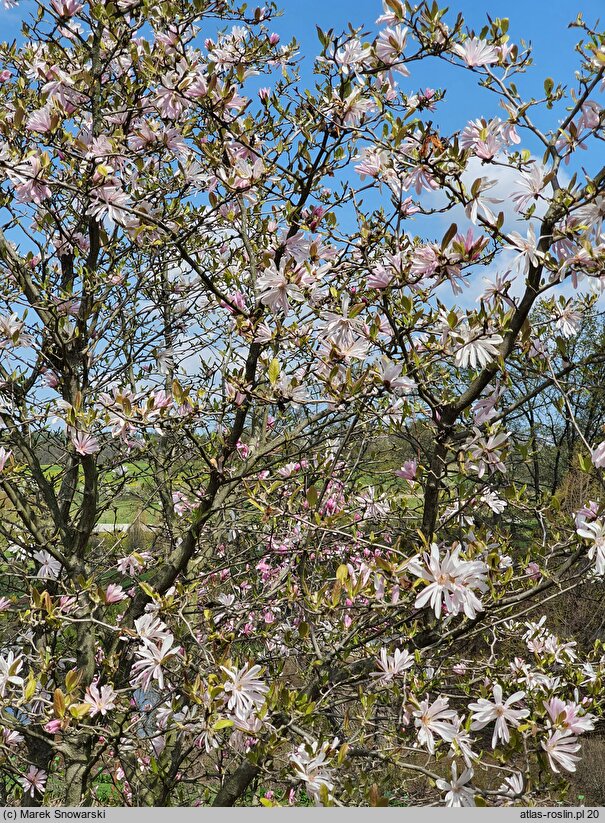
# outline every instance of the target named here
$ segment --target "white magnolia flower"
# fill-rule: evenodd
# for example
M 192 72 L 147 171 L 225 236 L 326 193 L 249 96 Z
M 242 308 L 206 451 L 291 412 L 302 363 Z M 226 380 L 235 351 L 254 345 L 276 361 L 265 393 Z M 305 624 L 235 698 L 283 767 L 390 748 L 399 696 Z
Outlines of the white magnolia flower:
M 138 685 L 147 690 L 152 679 L 157 680 L 159 689 L 163 689 L 165 684 L 163 666 L 179 654 L 179 648 L 171 646 L 174 640 L 173 635 L 167 635 L 158 646 L 150 640 L 143 638 L 143 645 L 139 646 L 136 652 L 138 658 L 133 665 L 131 685 Z
M 224 685 L 225 692 L 229 694 L 228 708 L 241 718 L 245 718 L 253 711 L 260 708 L 265 701 L 265 696 L 269 690 L 268 686 L 256 676 L 262 671 L 259 665 L 250 666 L 246 665 L 240 669 L 232 669 L 221 666 L 222 671 L 226 673 L 229 678 Z
M 353 38 L 342 47 L 336 51 L 334 59 L 343 74 L 356 73 L 360 70 L 362 70 L 367 66 L 371 53 L 369 46 L 363 46 L 357 38 Z
M 449 708 L 449 698 L 439 697 L 430 705 L 428 698 L 419 704 L 419 708 L 413 712 L 415 726 L 418 730 L 417 734 L 418 744 L 426 746 L 430 755 L 435 753 L 435 734 L 450 743 L 457 731 L 459 719 L 455 710 Z
M 445 802 L 447 807 L 470 807 L 475 806 L 474 793 L 472 787 L 468 785 L 473 776 L 473 772 L 472 768 L 467 768 L 459 777 L 456 761 L 451 763 L 451 770 L 452 776 L 451 781 L 440 779 L 436 781 L 437 787 L 442 791 L 446 792 Z
M 472 590 L 487 591 L 486 577 L 488 570 L 487 565 L 481 561 L 466 561 L 459 558 L 460 548 L 456 547 L 453 551 L 448 550 L 442 560 L 437 544 L 432 544 L 430 555 L 424 554 L 422 564 L 419 557 L 412 558 L 407 567 L 411 573 L 427 581 L 427 585 L 418 596 L 415 602 L 415 608 L 421 608 L 429 604 L 439 619 L 444 606 L 447 614 L 456 615 L 462 611 L 472 620 L 477 612 L 483 610 L 483 605 Z
M 285 261 L 281 262 L 279 272 L 273 263 L 263 271 L 257 280 L 257 289 L 259 293 L 259 299 L 262 304 L 267 305 L 273 313 L 282 312 L 287 315 L 290 309 L 290 300 L 302 300 L 302 294 L 298 286 L 290 281 L 285 271 Z
M 499 347 L 503 341 L 502 336 L 496 333 L 486 334 L 479 328 L 463 327 L 455 333 L 460 340 L 460 344 L 455 353 L 455 365 L 461 368 L 481 369 L 497 358 L 500 354 Z
M 507 501 L 499 497 L 496 492 L 488 491 L 481 495 L 480 500 L 488 506 L 494 513 L 498 514 L 502 513 L 508 504 Z
M 462 44 L 456 44 L 453 49 L 455 53 L 463 59 L 469 67 L 483 66 L 498 63 L 500 55 L 497 48 L 489 44 L 484 40 L 474 37 L 468 39 Z
M 529 716 L 529 710 L 512 708 L 513 704 L 518 702 L 525 697 L 525 692 L 519 691 L 510 696 L 507 700 L 503 701 L 502 687 L 496 683 L 493 688 L 494 702 L 481 697 L 477 703 L 469 703 L 469 708 L 473 713 L 472 717 L 471 730 L 477 730 L 482 729 L 494 720 L 496 721 L 492 740 L 492 748 L 495 748 L 499 739 L 507 743 L 510 739 L 510 733 L 506 722 L 511 723 L 515 728 L 519 726 L 520 720 Z
M 135 629 L 138 636 L 142 641 L 148 640 L 155 643 L 162 642 L 166 639 L 173 637 L 167 626 L 154 614 L 146 613 L 135 620 Z
M 562 336 L 568 339 L 577 335 L 581 327 L 583 316 L 582 312 L 578 308 L 574 307 L 573 301 L 571 299 L 565 302 L 561 301 L 561 305 L 556 305 L 553 317 L 555 321 L 555 328 L 561 332 Z
M 591 457 L 593 464 L 596 468 L 605 468 L 605 440 L 592 451 Z M 0 448 L 0 452 L 2 451 Z
M 464 728 L 464 719 L 460 718 L 457 722 L 456 731 L 450 743 L 451 749 L 451 756 L 462 755 L 468 768 L 471 766 L 473 760 L 477 760 L 478 756 L 473 750 L 474 739 L 470 735 Z
M 314 801 L 316 805 L 321 805 L 321 793 L 323 786 L 330 796 L 334 788 L 332 773 L 327 763 L 327 755 L 330 749 L 335 746 L 336 740 L 332 744 L 324 743 L 319 747 L 318 741 L 314 741 L 310 744 L 302 744 L 289 758 L 290 762 L 294 768 L 296 778 L 305 783 L 305 788 L 308 794 Z
M 522 237 L 518 232 L 510 232 L 508 236 L 511 242 L 502 248 L 514 250 L 517 254 L 514 259 L 514 266 L 516 270 L 526 275 L 528 274 L 531 266 L 537 266 L 539 262 L 541 255 L 537 248 L 537 241 L 533 224 L 530 224 L 526 237 Z
M 490 180 L 485 176 L 474 181 L 471 187 L 471 197 L 465 208 L 465 214 L 472 223 L 477 224 L 478 214 L 479 210 L 490 224 L 495 224 L 497 220 L 496 216 L 487 203 L 496 204 L 503 202 L 501 198 L 491 196 L 487 196 L 483 193 L 498 185 L 498 180 Z
M 378 374 L 385 388 L 389 391 L 399 395 L 410 393 L 415 389 L 416 385 L 413 380 L 402 375 L 403 366 L 393 362 L 383 356 L 378 365 Z
M 584 522 L 581 528 L 577 528 L 577 534 L 585 539 L 592 541 L 588 554 L 589 559 L 595 559 L 595 571 L 597 575 L 605 575 L 605 528 L 601 520 L 595 520 L 589 523 Z
M 376 54 L 379 59 L 388 66 L 398 63 L 396 70 L 404 76 L 409 76 L 409 72 L 403 63 L 398 62 L 401 61 L 406 44 L 408 29 L 400 25 L 387 28 L 381 31 L 375 45 Z
M 559 772 L 558 765 L 570 772 L 576 772 L 576 763 L 580 758 L 576 755 L 580 749 L 580 745 L 575 737 L 568 731 L 554 730 L 546 741 L 542 741 L 541 746 L 546 751 L 551 768 L 555 773 Z
M 498 793 L 506 797 L 513 798 L 519 797 L 523 794 L 524 786 L 524 780 L 523 776 L 519 771 L 507 777 L 498 789 Z
M 6 656 L 0 656 L 0 697 L 4 697 L 6 692 L 7 686 L 10 684 L 23 687 L 24 679 L 18 675 L 23 666 L 23 662 L 20 656 L 16 657 L 12 651 L 9 651 Z
M 116 693 L 111 685 L 104 685 L 99 688 L 96 684 L 91 684 L 87 689 L 84 699 L 84 703 L 90 706 L 90 713 L 93 717 L 99 713 L 104 716 L 111 710 L 115 708 L 116 704 L 115 701 Z
M 377 662 L 380 671 L 373 673 L 373 676 L 380 678 L 380 682 L 387 683 L 400 676 L 414 664 L 414 656 L 406 650 L 395 649 L 394 655 L 388 655 L 386 648 L 382 648 L 380 652 L 380 656 Z
M 475 429 L 475 440 L 469 444 L 468 450 L 470 457 L 474 462 L 468 467 L 477 472 L 479 478 L 482 478 L 486 472 L 492 473 L 496 471 L 506 473 L 506 466 L 503 461 L 502 454 L 504 448 L 510 435 L 508 432 L 497 432 L 491 435 L 487 438 L 483 437 L 478 429 Z
M 41 564 L 37 576 L 40 579 L 57 579 L 61 571 L 62 567 L 61 563 L 51 556 L 46 550 L 42 550 L 33 553 L 33 558 Z
M 107 218 L 110 223 L 126 226 L 130 222 L 132 222 L 129 211 L 129 199 L 127 193 L 117 184 L 105 184 L 93 190 L 90 196 L 90 204 L 86 214 L 100 221 Z
M 515 204 L 516 211 L 521 212 L 526 210 L 533 203 L 537 202 L 545 185 L 545 179 L 547 172 L 544 166 L 534 163 L 529 171 L 521 173 L 521 178 L 518 182 L 519 189 L 512 195 L 512 199 Z

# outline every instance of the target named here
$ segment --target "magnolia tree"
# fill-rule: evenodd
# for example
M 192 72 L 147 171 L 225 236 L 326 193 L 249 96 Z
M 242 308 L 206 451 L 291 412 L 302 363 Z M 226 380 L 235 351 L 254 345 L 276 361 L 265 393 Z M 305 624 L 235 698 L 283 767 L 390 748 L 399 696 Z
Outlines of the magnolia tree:
M 312 80 L 303 86 L 296 43 L 282 44 L 271 23 L 274 7 L 239 8 L 230 0 L 55 0 L 37 4 L 19 42 L 0 46 L 0 420 L 0 587 L 0 746 L 3 804 L 389 804 L 505 805 L 559 802 L 601 709 L 602 651 L 557 635 L 543 613 L 547 601 L 605 574 L 605 526 L 598 497 L 605 445 L 581 438 L 580 463 L 596 490 L 574 515 L 554 511 L 523 482 L 523 454 L 509 422 L 545 391 L 566 412 L 568 376 L 604 355 L 573 341 L 604 286 L 605 169 L 581 167 L 574 155 L 602 140 L 605 38 L 579 19 L 578 70 L 569 88 L 547 79 L 540 99 L 522 97 L 516 84 L 531 62 L 530 52 L 509 41 L 505 19 L 478 30 L 434 5 L 387 0 L 373 31 L 320 32 Z M 472 119 L 451 135 L 435 127 L 446 95 L 413 84 L 420 60 L 439 76 L 456 71 L 484 88 L 486 106 L 500 105 L 500 116 Z M 133 516 L 146 525 L 126 533 Z

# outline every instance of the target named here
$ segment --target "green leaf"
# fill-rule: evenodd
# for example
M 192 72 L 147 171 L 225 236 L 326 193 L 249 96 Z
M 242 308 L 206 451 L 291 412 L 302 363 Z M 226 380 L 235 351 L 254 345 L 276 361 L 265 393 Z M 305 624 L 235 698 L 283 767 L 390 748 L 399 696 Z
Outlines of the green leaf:
M 274 385 L 279 378 L 280 372 L 280 366 L 279 361 L 274 357 L 269 366 L 268 373 L 268 377 L 271 384 Z
M 59 718 L 63 718 L 65 714 L 65 710 L 66 706 L 65 698 L 61 690 L 62 689 L 55 689 L 53 699 L 53 704 L 55 715 Z
M 318 492 L 316 486 L 312 486 L 307 490 L 306 497 L 308 503 L 311 508 L 315 508 L 317 504 L 318 500 Z
M 444 236 L 441 245 L 441 249 L 444 250 L 449 244 L 453 238 L 456 234 L 458 230 L 457 224 L 453 223 L 449 227 Z
M 221 718 L 214 723 L 212 727 L 213 731 L 217 731 L 223 729 L 231 727 L 234 725 L 234 721 L 230 719 L 226 718 Z
M 342 563 L 338 568 L 336 574 L 336 578 L 339 582 L 344 584 L 348 577 L 349 572 L 347 566 Z

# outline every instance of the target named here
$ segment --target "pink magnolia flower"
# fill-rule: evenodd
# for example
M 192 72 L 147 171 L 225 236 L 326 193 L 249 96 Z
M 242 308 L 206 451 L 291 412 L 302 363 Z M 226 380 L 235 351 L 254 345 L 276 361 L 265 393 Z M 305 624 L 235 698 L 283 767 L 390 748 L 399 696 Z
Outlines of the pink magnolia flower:
M 173 492 L 172 497 L 173 505 L 175 513 L 182 517 L 186 512 L 191 511 L 195 508 L 195 504 L 190 501 L 184 493 L 180 492 Z
M 20 743 L 24 741 L 24 736 L 14 730 L 3 728 L 0 735 L 0 739 L 4 745 L 11 747 L 12 746 L 16 746 Z
M 260 295 L 260 302 L 268 307 L 273 313 L 282 312 L 287 315 L 290 309 L 289 299 L 301 300 L 302 296 L 299 287 L 288 279 L 285 269 L 285 261 L 281 262 L 279 272 L 273 263 L 257 278 L 257 289 Z
M 488 395 L 477 400 L 472 407 L 474 422 L 476 426 L 480 426 L 482 423 L 486 422 L 496 415 L 496 406 L 500 398 L 501 390 L 497 385 L 493 392 Z
M 603 110 L 600 104 L 593 100 L 588 100 L 582 104 L 581 110 L 582 114 L 578 121 L 578 130 L 587 129 L 592 130 L 599 127 Z
M 133 576 L 141 571 L 152 556 L 150 552 L 144 551 L 142 552 L 135 552 L 130 555 L 119 559 L 116 565 L 118 570 L 123 574 Z
M 77 453 L 83 456 L 94 454 L 99 451 L 100 447 L 96 438 L 88 432 L 76 432 L 72 437 L 72 443 Z
M 414 276 L 423 277 L 430 277 L 435 273 L 439 265 L 439 257 L 437 252 L 434 247 L 429 245 L 420 247 L 414 250 L 411 263 L 411 272 Z
M 575 522 L 576 528 L 580 528 L 590 521 L 595 519 L 597 517 L 599 510 L 599 504 L 597 501 L 591 500 L 575 513 Z
M 366 284 L 368 288 L 380 290 L 388 287 L 392 279 L 392 272 L 382 264 L 378 264 L 367 278 Z
M 424 191 L 434 191 L 440 188 L 439 184 L 435 179 L 431 170 L 426 166 L 420 165 L 407 173 L 401 180 L 401 187 L 405 192 L 412 187 L 418 196 Z
M 522 212 L 526 210 L 533 204 L 537 203 L 545 186 L 545 180 L 547 173 L 546 168 L 538 163 L 534 163 L 529 171 L 521 173 L 521 178 L 518 182 L 518 188 L 513 195 L 512 199 L 515 204 L 515 211 Z
M 103 595 L 104 602 L 109 605 L 120 602 L 127 598 L 127 594 L 123 590 L 122 586 L 111 583 L 107 588 Z
M 411 482 L 415 480 L 418 469 L 417 459 L 413 459 L 404 463 L 400 469 L 395 471 L 395 475 Z
M 31 113 L 26 122 L 25 126 L 27 130 L 43 133 L 50 131 L 52 126 L 52 116 L 49 107 L 46 106 Z
M 25 793 L 29 793 L 32 798 L 35 792 L 44 793 L 45 786 L 47 777 L 47 773 L 43 770 L 31 765 L 26 775 L 20 778 Z
M 377 178 L 383 170 L 388 157 L 386 152 L 375 147 L 364 147 L 359 154 L 354 159 L 359 162 L 354 166 L 354 170 L 359 174 L 362 180 L 367 176 Z
M 549 700 L 544 702 L 544 706 L 550 718 L 552 725 L 563 730 L 568 734 L 580 734 L 594 729 L 594 716 L 586 713 L 579 713 L 580 707 L 578 704 L 571 702 L 564 703 L 560 698 L 553 697 Z
M 397 71 L 404 76 L 409 76 L 409 72 L 405 65 L 401 62 L 406 44 L 408 29 L 400 25 L 389 27 L 381 31 L 375 45 L 375 51 L 378 58 L 387 66 L 392 66 L 397 63 Z
M 15 185 L 18 200 L 25 203 L 32 202 L 39 205 L 44 200 L 51 196 L 51 191 L 43 177 L 43 168 L 41 158 L 36 155 L 30 155 L 27 159 L 17 165 L 11 170 L 7 170 L 8 176 Z
M 57 14 L 65 18 L 69 18 L 74 16 L 79 12 L 83 5 L 77 0 L 51 0 L 50 4 Z

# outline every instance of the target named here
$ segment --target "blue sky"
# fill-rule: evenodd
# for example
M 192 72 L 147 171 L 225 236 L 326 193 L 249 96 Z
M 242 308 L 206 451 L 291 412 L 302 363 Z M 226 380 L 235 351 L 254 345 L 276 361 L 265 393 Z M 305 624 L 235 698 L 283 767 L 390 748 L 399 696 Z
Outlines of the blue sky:
M 471 0 L 452 1 L 438 0 L 450 10 L 447 19 L 454 20 L 458 12 L 462 13 L 469 28 L 479 31 L 487 21 L 487 13 L 493 18 L 508 17 L 510 21 L 509 34 L 512 42 L 519 43 L 521 39 L 531 43 L 534 49 L 534 64 L 518 84 L 520 90 L 526 90 L 527 94 L 543 95 L 543 81 L 548 76 L 565 84 L 573 82 L 578 56 L 573 50 L 580 31 L 566 27 L 580 11 L 588 24 L 594 25 L 600 15 L 605 28 L 605 0 L 490 0 L 486 2 Z M 315 24 L 324 29 L 333 28 L 337 31 L 345 27 L 349 21 L 355 26 L 364 25 L 368 31 L 382 12 L 381 0 L 283 0 L 280 4 L 284 14 L 274 27 L 285 37 L 293 34 L 301 45 L 302 55 L 309 56 L 315 54 L 318 48 Z M 402 81 L 402 86 L 409 83 L 413 89 L 427 85 L 447 89 L 447 104 L 443 106 L 436 120 L 443 129 L 459 128 L 473 117 L 498 113 L 494 95 L 474 87 L 468 75 L 460 71 L 447 71 L 448 67 L 436 60 L 426 64 L 413 66 L 410 78 Z

